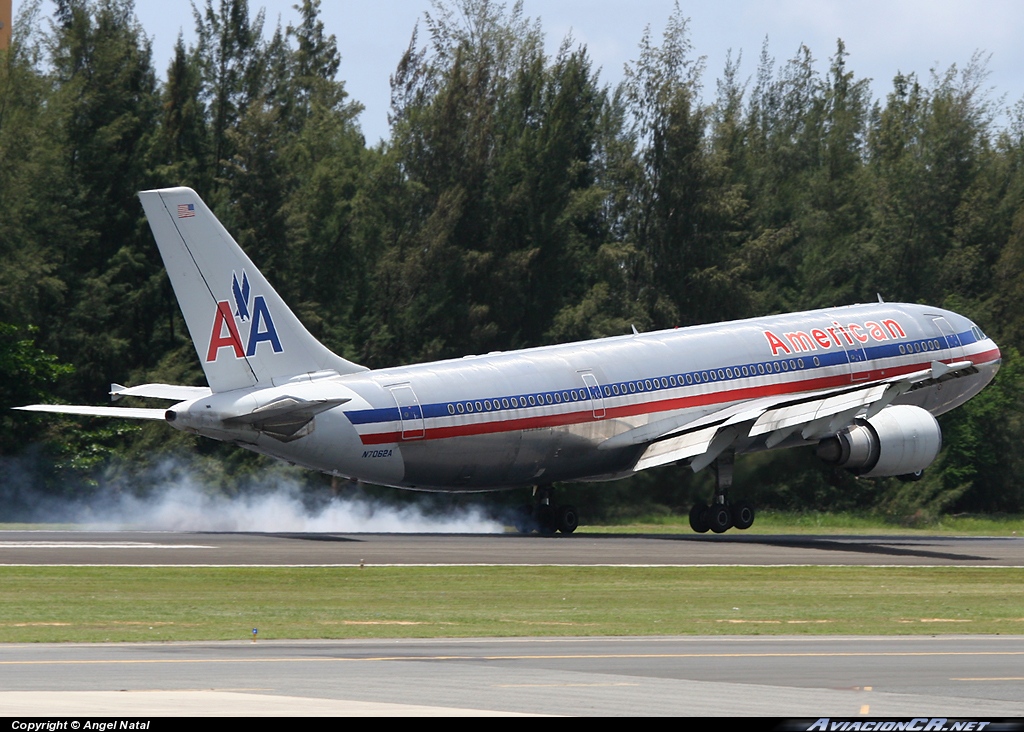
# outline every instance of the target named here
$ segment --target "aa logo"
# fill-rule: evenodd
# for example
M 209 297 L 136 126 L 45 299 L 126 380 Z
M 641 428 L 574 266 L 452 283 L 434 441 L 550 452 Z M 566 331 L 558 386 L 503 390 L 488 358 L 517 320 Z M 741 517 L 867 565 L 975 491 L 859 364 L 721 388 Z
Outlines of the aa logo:
M 252 298 L 250 307 L 250 284 L 244 271 L 241 283 L 233 272 L 232 292 L 235 308 L 234 313 L 228 300 L 218 302 L 211 335 L 206 362 L 216 361 L 222 348 L 231 348 L 236 359 L 255 355 L 258 344 L 265 341 L 270 343 L 274 352 L 279 353 L 283 350 L 270 312 L 262 295 Z M 239 326 L 244 329 L 247 324 L 248 330 L 244 348 Z

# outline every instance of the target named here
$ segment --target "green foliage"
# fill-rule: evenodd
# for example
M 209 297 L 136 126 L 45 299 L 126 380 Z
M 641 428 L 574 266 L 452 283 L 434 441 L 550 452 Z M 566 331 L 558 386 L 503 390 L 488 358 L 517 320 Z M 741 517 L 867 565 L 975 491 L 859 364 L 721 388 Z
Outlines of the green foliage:
M 56 357 L 46 353 L 35 345 L 34 338 L 36 331 L 32 329 L 22 330 L 12 324 L 0 323 L 0 455 L 8 455 L 39 434 L 40 430 L 38 423 L 25 428 L 26 414 L 12 414 L 11 408 L 50 400 L 50 390 L 61 376 L 73 373 L 71 365 L 60 363 Z
M 428 18 L 429 45 L 418 49 L 415 35 L 392 80 L 393 134 L 382 162 L 388 187 L 380 192 L 383 251 L 374 281 L 379 298 L 372 316 L 386 328 L 388 353 L 371 354 L 384 363 L 524 346 L 544 342 L 560 309 L 573 306 L 590 284 L 581 277 L 604 238 L 600 217 L 603 194 L 595 185 L 595 131 L 604 98 L 584 50 L 567 39 L 553 59 L 545 57 L 539 25 L 523 17 L 520 5 L 506 13 L 502 5 L 484 0 L 468 1 L 437 7 Z
M 1024 489 L 1019 478 L 1024 467 L 1024 458 L 1018 448 L 1024 427 L 1021 422 L 1024 411 L 1024 364 L 1015 348 L 1005 350 L 1003 365 L 993 382 L 984 390 L 960 408 L 949 413 L 942 421 L 945 449 L 935 470 L 947 491 L 962 490 L 952 506 L 955 511 L 980 512 L 1015 512 L 1024 504 Z

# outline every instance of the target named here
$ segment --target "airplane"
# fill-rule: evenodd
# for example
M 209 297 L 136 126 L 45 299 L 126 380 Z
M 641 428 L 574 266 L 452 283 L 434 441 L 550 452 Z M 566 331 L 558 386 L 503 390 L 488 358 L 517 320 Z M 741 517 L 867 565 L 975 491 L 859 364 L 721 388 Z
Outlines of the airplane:
M 554 502 L 554 483 L 615 480 L 660 465 L 680 462 L 696 472 L 712 466 L 717 481 L 711 504 L 695 504 L 688 519 L 698 533 L 750 528 L 755 512 L 748 502 L 729 500 L 735 454 L 814 445 L 820 458 L 860 476 L 918 478 L 941 450 L 941 431 L 935 417 L 966 402 L 991 381 L 1001 364 L 1000 348 L 971 321 L 955 312 L 917 304 L 878 302 L 651 332 L 556 345 L 373 370 L 341 358 L 314 339 L 193 189 L 179 187 L 140 192 L 140 198 L 207 379 L 208 387 L 155 384 L 110 387 L 112 400 L 131 396 L 175 401 L 168 409 L 32 404 L 22 410 L 166 421 L 173 428 L 218 440 L 334 476 L 406 489 L 449 492 L 473 492 L 532 487 L 534 499 L 515 521 L 520 532 L 572 533 L 579 523 L 576 508 Z

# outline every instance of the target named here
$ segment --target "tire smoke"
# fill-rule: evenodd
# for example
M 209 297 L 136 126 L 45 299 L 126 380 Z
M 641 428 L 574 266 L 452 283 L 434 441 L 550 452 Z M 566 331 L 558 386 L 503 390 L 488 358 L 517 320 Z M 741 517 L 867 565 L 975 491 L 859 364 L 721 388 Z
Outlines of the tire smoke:
M 488 516 L 484 508 L 477 506 L 451 506 L 448 501 L 427 494 L 414 496 L 411 500 L 393 503 L 365 495 L 357 488 L 348 492 L 355 494 L 334 496 L 325 491 L 312 493 L 297 480 L 276 472 L 248 482 L 238 494 L 228 495 L 211 490 L 196 470 L 179 460 L 166 460 L 153 470 L 128 478 L 105 479 L 85 496 L 62 499 L 34 488 L 33 471 L 22 461 L 8 458 L 0 461 L 0 473 L 4 478 L 0 501 L 11 510 L 0 509 L 0 521 L 43 523 L 76 523 L 99 529 L 211 531 L 387 533 L 501 533 L 505 526 Z M 137 493 L 139 486 L 145 486 L 145 495 Z

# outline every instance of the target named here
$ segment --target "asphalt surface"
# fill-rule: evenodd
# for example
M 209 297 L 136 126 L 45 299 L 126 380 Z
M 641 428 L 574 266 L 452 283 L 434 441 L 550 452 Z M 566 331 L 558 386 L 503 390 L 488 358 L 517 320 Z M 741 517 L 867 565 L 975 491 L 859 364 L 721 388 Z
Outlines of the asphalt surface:
M 846 637 L 826 636 L 746 637 L 375 640 L 138 644 L 9 644 L 0 646 L 0 715 L 120 716 L 229 715 L 612 715 L 765 716 L 793 718 L 942 716 L 987 719 L 1024 716 L 1024 636 Z M 296 534 L 110 531 L 1 531 L 0 565 L 349 565 L 360 564 L 811 565 L 1024 566 L 1024 538 L 696 535 L 527 537 L 515 535 Z
M 1024 538 L 946 537 L 757 535 L 734 533 L 722 535 L 576 535 L 547 537 L 506 534 L 476 535 L 408 534 L 148 532 L 142 531 L 0 531 L 0 564 L 217 565 L 344 565 L 483 564 L 506 565 L 809 565 L 1024 566 Z
M 823 716 L 968 717 L 983 719 L 1024 716 L 1024 636 L 1005 637 L 931 637 L 871 638 L 829 637 L 492 639 L 372 641 L 326 641 L 81 645 L 6 645 L 0 663 L 0 715 L 173 714 L 264 715 L 427 715 L 482 714 L 775 716 L 816 719 Z

